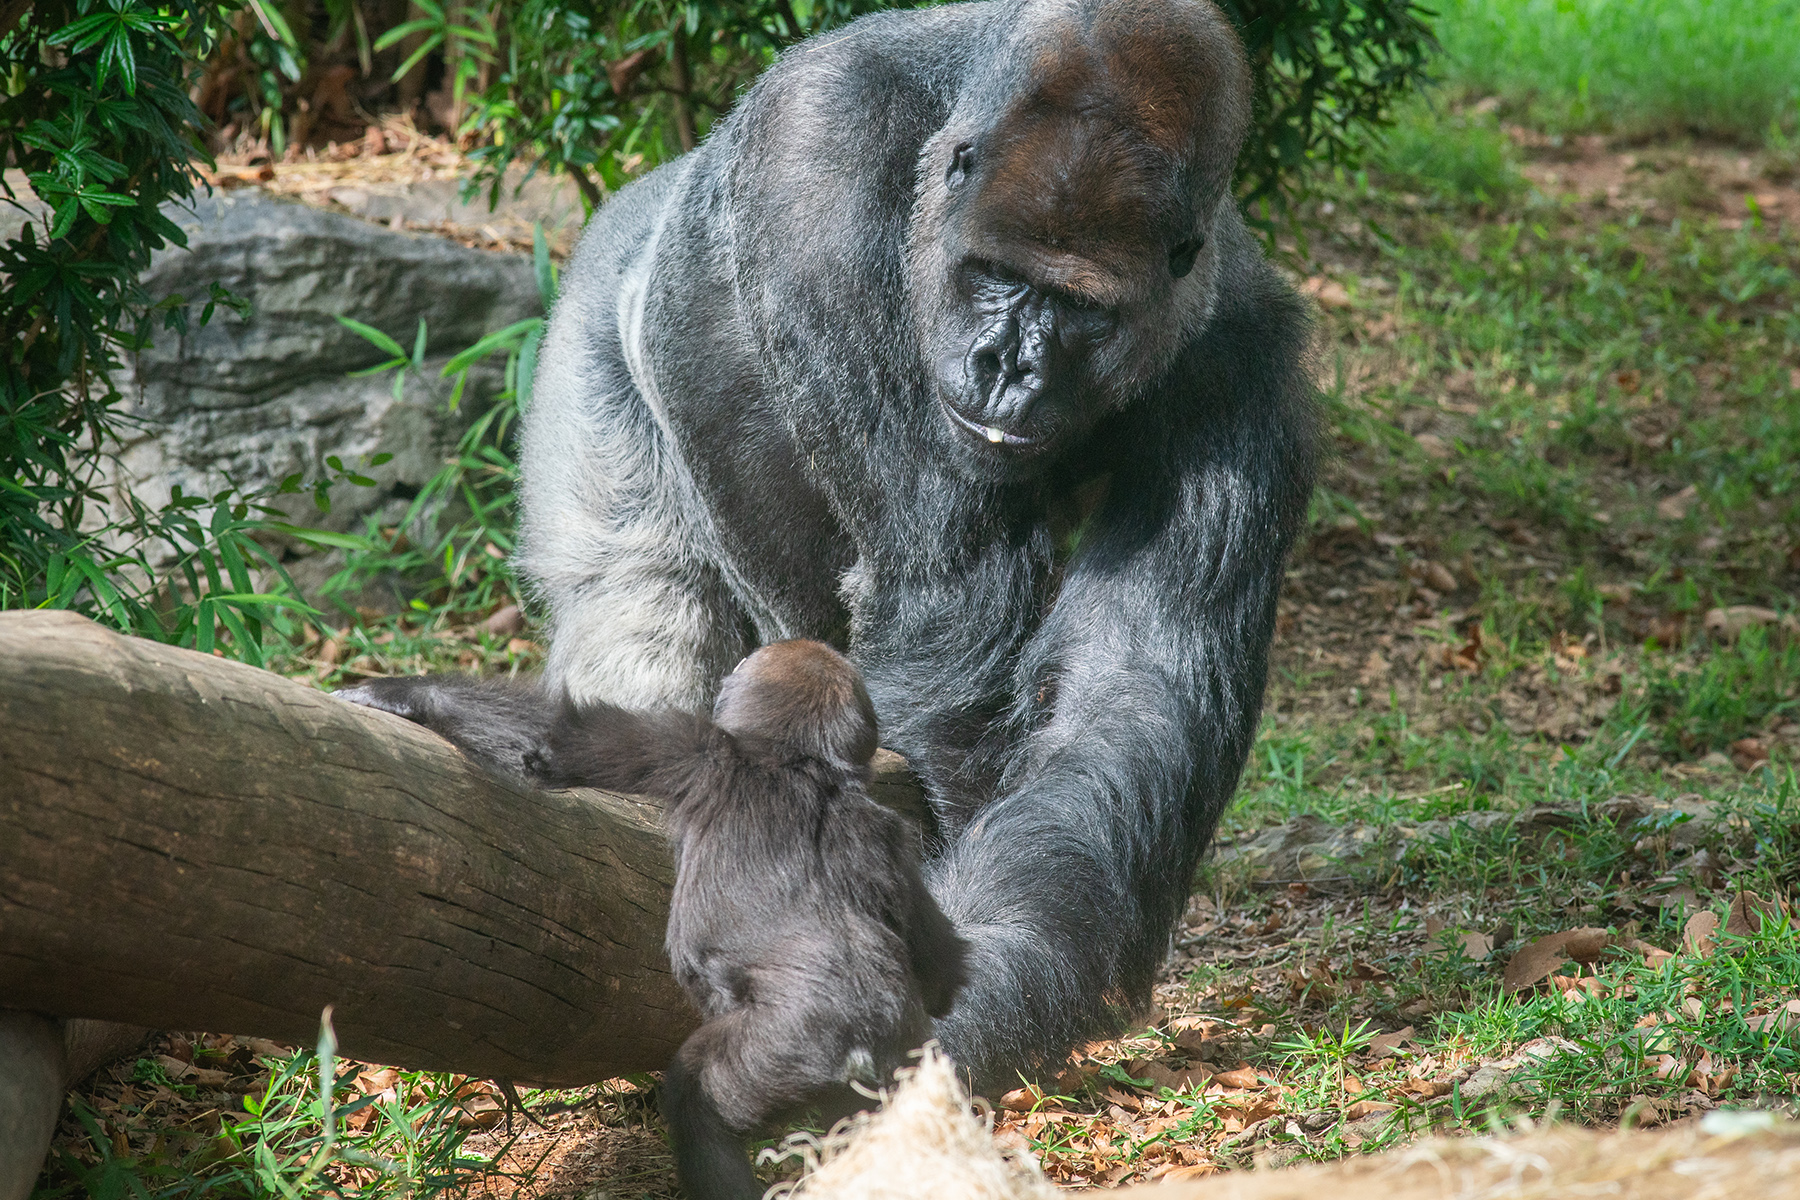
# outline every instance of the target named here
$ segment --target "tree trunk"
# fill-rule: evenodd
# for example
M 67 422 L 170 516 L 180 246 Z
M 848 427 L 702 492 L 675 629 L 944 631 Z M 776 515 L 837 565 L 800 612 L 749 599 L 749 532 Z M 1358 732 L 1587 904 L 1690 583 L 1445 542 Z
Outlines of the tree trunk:
M 671 32 L 668 49 L 675 120 L 678 139 L 683 153 L 696 149 L 697 141 L 691 98 L 692 84 L 685 24 L 679 22 Z
M 696 1022 L 661 951 L 672 870 L 653 802 L 592 791 L 536 792 L 491 777 L 430 731 L 246 665 L 119 635 L 68 613 L 0 613 L 0 988 L 0 1007 L 166 1028 L 246 1033 L 310 1045 L 328 1003 L 344 1054 L 377 1062 L 568 1086 L 659 1067 Z

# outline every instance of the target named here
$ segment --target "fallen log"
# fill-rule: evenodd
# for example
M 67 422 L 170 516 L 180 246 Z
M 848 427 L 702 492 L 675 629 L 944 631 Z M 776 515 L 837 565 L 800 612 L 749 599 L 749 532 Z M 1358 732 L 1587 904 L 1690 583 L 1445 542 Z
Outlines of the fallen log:
M 569 1086 L 659 1067 L 696 1023 L 661 951 L 672 870 L 654 802 L 593 791 L 538 792 L 491 777 L 426 729 L 243 664 L 119 635 L 71 614 L 0 612 L 0 1008 L 161 1028 L 224 1030 L 310 1045 L 328 1004 L 344 1054 L 383 1063 Z

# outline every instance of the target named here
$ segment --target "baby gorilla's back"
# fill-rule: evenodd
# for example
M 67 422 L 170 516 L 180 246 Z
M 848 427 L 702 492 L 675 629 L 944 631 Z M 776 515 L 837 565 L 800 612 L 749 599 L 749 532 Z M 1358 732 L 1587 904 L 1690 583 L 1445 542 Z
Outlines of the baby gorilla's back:
M 678 838 L 678 870 L 667 943 L 678 979 L 708 1019 L 683 1045 L 664 1075 L 663 1096 L 684 1189 L 698 1200 L 752 1197 L 761 1193 L 738 1139 L 792 1112 L 817 1105 L 827 1124 L 862 1104 L 850 1081 L 879 1086 L 931 1032 L 926 995 L 949 994 L 961 982 L 961 948 L 918 875 L 914 835 L 899 818 L 868 799 L 855 777 L 806 758 L 757 762 L 757 748 L 739 746 L 743 754 L 704 774 L 704 792 L 685 797 L 671 811 Z M 937 928 L 919 914 L 935 914 L 943 942 L 928 942 Z
M 747 1031 L 764 1022 L 762 1037 L 790 1067 L 762 1075 L 753 1090 L 767 1098 L 722 1113 L 733 1126 L 746 1130 L 812 1098 L 808 1092 L 852 1079 L 879 1085 L 929 1036 L 929 1015 L 910 944 L 919 908 L 932 905 L 918 872 L 913 834 L 899 817 L 870 800 L 853 781 L 831 778 L 802 762 L 770 767 L 739 762 L 706 781 L 717 807 L 702 820 L 675 820 L 679 827 L 677 880 L 666 941 L 677 978 L 710 1019 L 747 1007 L 765 1015 L 740 1017 L 734 1025 Z

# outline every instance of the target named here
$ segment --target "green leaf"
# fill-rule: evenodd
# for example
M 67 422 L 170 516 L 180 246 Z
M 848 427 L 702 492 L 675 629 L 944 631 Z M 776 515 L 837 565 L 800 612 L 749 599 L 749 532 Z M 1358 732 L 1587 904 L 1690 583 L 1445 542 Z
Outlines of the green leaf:
M 406 352 L 394 338 L 367 324 L 342 315 L 335 315 L 335 320 L 346 328 L 357 334 L 379 349 L 404 363 L 407 359 Z
M 247 0 L 257 17 L 282 45 L 291 50 L 298 50 L 298 42 L 279 5 L 273 0 Z
M 346 374 L 351 378 L 361 378 L 398 370 L 402 371 L 410 365 L 410 360 L 403 356 L 390 359 L 377 365 L 352 371 Z
M 428 37 L 400 67 L 398 67 L 390 79 L 397 82 L 444 42 L 443 32 L 437 32 Z
M 374 552 L 380 547 L 375 540 L 350 534 L 299 526 L 283 522 L 273 521 L 268 524 L 271 529 L 316 546 L 357 551 Z
M 466 371 L 479 360 L 503 348 L 511 348 L 523 337 L 543 324 L 543 319 L 534 317 L 521 320 L 502 329 L 485 335 L 474 344 L 456 355 L 447 363 L 440 373 L 443 378 Z
M 236 597 L 214 597 L 217 602 L 215 609 L 218 618 L 232 635 L 240 658 L 254 666 L 262 666 L 262 659 L 260 638 L 253 636 L 247 628 L 233 602 Z

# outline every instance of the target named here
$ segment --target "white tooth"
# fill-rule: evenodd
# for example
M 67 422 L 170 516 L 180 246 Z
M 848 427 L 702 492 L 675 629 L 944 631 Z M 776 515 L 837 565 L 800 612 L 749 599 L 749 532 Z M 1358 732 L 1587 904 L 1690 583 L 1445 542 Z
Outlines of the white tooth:
M 985 435 L 990 443 L 997 444 L 1001 443 L 1004 439 L 1004 434 L 1002 430 L 996 427 L 989 426 L 984 428 Z

